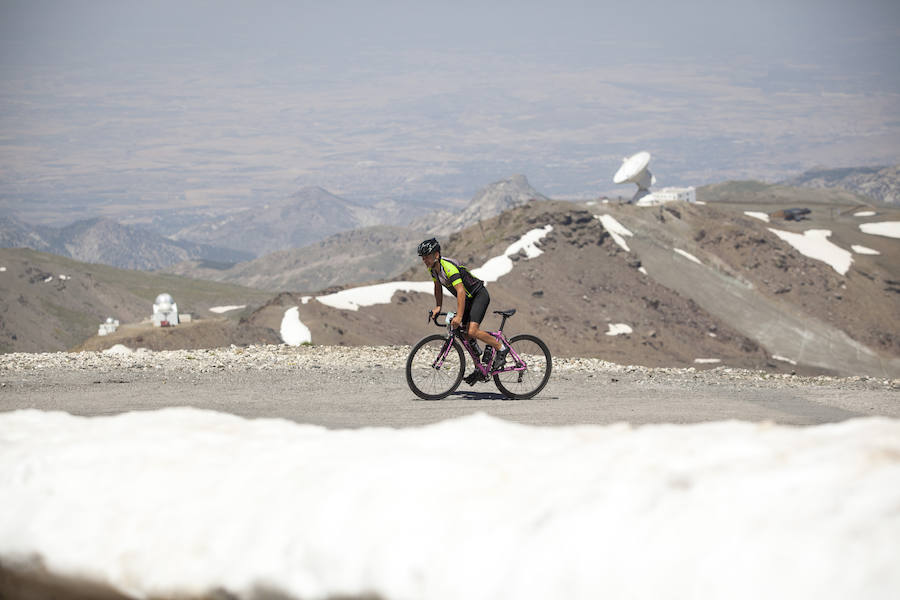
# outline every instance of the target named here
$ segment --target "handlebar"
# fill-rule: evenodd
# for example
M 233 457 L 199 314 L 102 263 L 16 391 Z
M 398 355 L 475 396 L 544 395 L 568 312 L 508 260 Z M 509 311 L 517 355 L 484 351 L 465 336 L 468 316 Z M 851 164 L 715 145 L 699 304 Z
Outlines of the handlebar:
M 432 315 L 431 311 L 428 311 L 428 322 L 434 322 L 435 325 L 439 327 L 445 327 L 445 326 L 449 328 L 451 320 L 456 313 L 454 312 L 439 312 L 433 315 Z M 442 316 L 447 316 L 446 322 L 443 324 L 438 323 L 437 318 Z

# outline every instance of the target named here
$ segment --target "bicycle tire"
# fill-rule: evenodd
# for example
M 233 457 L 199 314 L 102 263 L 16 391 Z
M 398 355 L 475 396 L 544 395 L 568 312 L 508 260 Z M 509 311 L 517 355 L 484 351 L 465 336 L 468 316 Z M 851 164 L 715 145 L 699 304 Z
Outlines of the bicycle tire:
M 433 334 L 422 339 L 414 345 L 409 354 L 406 363 L 406 379 L 411 391 L 419 397 L 426 400 L 439 400 L 446 397 L 456 390 L 462 379 L 465 366 L 464 352 L 455 338 L 440 370 L 432 366 L 447 340 L 445 335 Z
M 513 399 L 529 399 L 539 393 L 546 385 L 549 380 L 552 370 L 552 356 L 546 344 L 536 336 L 528 334 L 520 334 L 509 339 L 509 344 L 520 357 L 524 360 L 527 367 L 525 371 L 510 371 L 493 374 L 494 382 L 498 389 L 506 396 Z

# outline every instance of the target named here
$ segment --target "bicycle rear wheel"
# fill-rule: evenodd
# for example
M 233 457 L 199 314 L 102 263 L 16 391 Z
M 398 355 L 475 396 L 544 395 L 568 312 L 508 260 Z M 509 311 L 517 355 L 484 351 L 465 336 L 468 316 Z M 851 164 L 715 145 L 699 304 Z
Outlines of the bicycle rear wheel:
M 525 368 L 522 370 L 497 373 L 493 375 L 495 384 L 501 392 L 509 398 L 518 399 L 528 399 L 540 392 L 548 382 L 552 369 L 552 357 L 546 344 L 535 336 L 527 334 L 513 336 L 509 341 L 510 347 L 519 357 L 512 366 Z M 512 351 L 507 359 L 506 368 L 510 368 L 514 359 Z
M 435 364 L 448 341 L 446 336 L 436 334 L 426 337 L 415 344 L 409 353 L 406 364 L 406 376 L 409 387 L 418 397 L 428 400 L 438 400 L 444 398 L 453 392 L 461 382 L 465 365 L 463 350 L 455 339 L 441 365 Z

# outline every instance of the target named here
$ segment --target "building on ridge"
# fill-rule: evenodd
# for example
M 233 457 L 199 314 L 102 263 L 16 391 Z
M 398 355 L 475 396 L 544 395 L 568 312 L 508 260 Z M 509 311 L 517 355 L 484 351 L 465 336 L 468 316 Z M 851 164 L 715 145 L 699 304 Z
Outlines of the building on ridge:
M 115 332 L 119 325 L 119 320 L 108 317 L 105 322 L 99 325 L 98 336 L 103 336 L 108 335 Z
M 171 295 L 167 293 L 163 293 L 158 295 L 153 305 L 152 323 L 156 327 L 178 326 L 179 320 L 177 305 Z
M 678 201 L 696 203 L 696 189 L 691 185 L 690 187 L 666 187 L 652 192 L 644 196 L 638 200 L 637 205 L 642 206 L 648 206 L 662 204 L 674 201 Z

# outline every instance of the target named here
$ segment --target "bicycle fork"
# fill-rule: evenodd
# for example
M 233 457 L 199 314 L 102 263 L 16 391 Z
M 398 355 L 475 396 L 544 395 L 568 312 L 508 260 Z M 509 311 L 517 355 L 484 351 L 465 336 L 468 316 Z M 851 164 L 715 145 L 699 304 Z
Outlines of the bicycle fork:
M 436 370 L 440 370 L 442 368 L 444 361 L 449 353 L 451 347 L 453 343 L 453 338 L 449 337 L 442 348 L 440 352 L 436 358 L 432 363 L 432 368 Z

